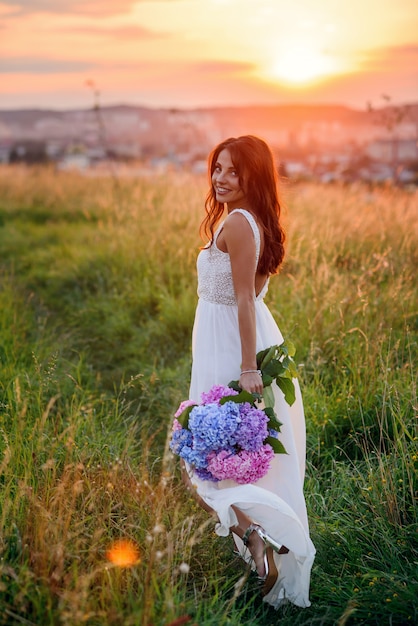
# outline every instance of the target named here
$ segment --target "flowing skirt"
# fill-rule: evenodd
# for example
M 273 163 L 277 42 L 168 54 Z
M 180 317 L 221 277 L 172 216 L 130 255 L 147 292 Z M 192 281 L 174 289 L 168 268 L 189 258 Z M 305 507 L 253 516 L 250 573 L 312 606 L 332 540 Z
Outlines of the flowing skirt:
M 287 454 L 276 454 L 266 475 L 254 484 L 241 485 L 228 479 L 217 483 L 201 480 L 188 468 L 191 481 L 204 501 L 216 512 L 219 520 L 215 530 L 219 536 L 227 536 L 237 521 L 232 505 L 236 506 L 255 522 L 259 523 L 276 541 L 289 549 L 289 553 L 281 555 L 273 553 L 279 574 L 275 585 L 263 599 L 276 608 L 288 600 L 301 608 L 309 606 L 309 592 L 310 572 L 316 551 L 310 538 L 303 488 L 306 444 L 304 410 L 298 382 L 294 381 L 296 385 L 296 401 L 291 407 L 287 404 L 281 391 L 274 382 L 275 411 L 282 425 L 279 437 L 286 449 Z M 237 307 L 198 300 L 192 341 L 193 361 L 189 399 L 200 401 L 200 394 L 216 384 L 224 385 L 240 377 L 241 346 L 238 328 L 238 316 Z M 256 352 L 282 342 L 283 338 L 264 300 L 256 300 Z M 249 562 L 250 556 L 239 537 L 233 536 L 242 557 Z

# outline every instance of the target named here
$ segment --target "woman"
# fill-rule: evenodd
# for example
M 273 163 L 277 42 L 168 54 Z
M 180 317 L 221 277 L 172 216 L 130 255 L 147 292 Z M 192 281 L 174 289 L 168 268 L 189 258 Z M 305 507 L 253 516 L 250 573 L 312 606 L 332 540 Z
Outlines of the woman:
M 193 333 L 193 360 L 190 393 L 190 399 L 199 401 L 201 393 L 207 391 L 214 385 L 225 385 L 233 379 L 239 379 L 240 386 L 249 392 L 262 393 L 263 387 L 256 361 L 256 352 L 282 342 L 283 338 L 263 299 L 267 291 L 270 274 L 276 273 L 284 258 L 284 232 L 280 223 L 280 210 L 276 170 L 272 153 L 264 141 L 253 135 L 227 139 L 215 148 L 209 159 L 211 186 L 206 202 L 206 216 L 201 228 L 210 238 L 209 244 L 201 250 L 198 260 L 198 302 Z M 184 477 L 205 510 L 216 513 L 218 521 L 216 532 L 223 537 L 232 532 L 241 556 L 253 566 L 262 580 L 264 600 L 276 608 L 286 600 L 302 607 L 309 606 L 309 580 L 315 549 L 310 539 L 303 490 L 305 463 L 305 427 L 302 400 L 296 380 L 296 402 L 290 407 L 274 382 L 275 411 L 282 424 L 280 437 L 288 454 L 275 455 L 267 475 L 253 484 L 240 485 L 227 479 L 216 483 L 199 479 L 186 463 Z M 227 216 L 219 225 L 226 208 Z

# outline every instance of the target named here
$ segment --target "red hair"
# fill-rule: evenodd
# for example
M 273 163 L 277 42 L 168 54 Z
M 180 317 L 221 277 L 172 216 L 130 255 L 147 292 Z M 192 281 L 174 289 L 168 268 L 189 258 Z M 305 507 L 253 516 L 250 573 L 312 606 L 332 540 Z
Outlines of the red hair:
M 201 225 L 201 231 L 213 241 L 214 231 L 216 225 L 222 217 L 224 210 L 224 203 L 217 202 L 212 181 L 212 177 L 219 154 L 226 149 L 230 152 L 232 161 L 239 177 L 240 184 L 245 193 L 252 211 L 255 215 L 264 232 L 264 251 L 259 261 L 257 271 L 267 275 L 277 273 L 284 257 L 284 249 L 285 233 L 280 223 L 281 206 L 279 201 L 278 176 L 272 152 L 266 142 L 255 136 L 247 135 L 236 138 L 229 138 L 219 144 L 211 153 L 209 157 L 209 176 L 211 186 L 207 196 L 205 204 L 206 216 Z

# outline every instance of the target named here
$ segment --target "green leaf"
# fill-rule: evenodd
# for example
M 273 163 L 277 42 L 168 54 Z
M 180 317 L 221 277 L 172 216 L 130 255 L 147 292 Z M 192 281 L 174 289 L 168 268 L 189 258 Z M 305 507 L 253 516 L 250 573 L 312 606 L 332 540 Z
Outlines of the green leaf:
M 282 344 L 280 344 L 279 348 L 282 354 L 292 357 L 296 354 L 296 349 L 293 343 L 289 340 L 285 340 Z
M 288 340 L 286 340 L 285 343 L 287 348 L 287 352 L 290 357 L 293 357 L 296 353 L 296 348 L 292 341 Z
M 290 340 L 285 340 L 279 345 L 274 345 L 257 353 L 257 365 L 261 371 L 264 391 L 263 396 L 266 408 L 274 407 L 274 396 L 271 386 L 272 382 L 276 379 L 277 384 L 284 394 L 286 402 L 291 406 L 295 400 L 295 394 L 293 378 L 297 378 L 297 367 L 292 357 L 296 352 L 294 344 Z M 252 394 L 252 398 L 239 396 L 233 398 L 229 397 L 228 399 L 236 402 L 247 401 L 253 404 L 260 399 L 256 394 Z M 242 391 L 238 381 L 232 381 L 227 385 L 239 393 Z M 223 403 L 229 400 L 223 400 Z
M 279 454 L 287 454 L 287 452 L 284 446 L 280 440 L 273 437 L 267 437 L 264 443 L 268 443 L 273 449 L 274 453 Z
M 264 373 L 271 376 L 275 378 L 279 375 L 281 375 L 285 370 L 284 364 L 279 360 L 277 359 L 272 359 L 264 369 L 263 371 L 263 375 Z
M 252 404 L 254 404 L 255 400 L 254 395 L 244 390 L 242 390 L 236 395 L 225 396 L 219 400 L 220 404 L 222 405 L 229 401 L 236 402 L 234 403 L 248 402 Z
M 277 422 L 277 417 L 273 407 L 264 407 L 266 408 L 262 409 L 269 419 L 270 420 L 276 420 Z
M 280 377 L 276 379 L 277 384 L 282 391 L 284 395 L 286 401 L 291 407 L 294 402 L 296 398 L 295 393 L 295 387 L 292 379 L 284 378 Z
M 268 348 L 258 352 L 256 356 L 257 366 L 259 369 L 264 358 L 267 354 L 269 352 L 270 348 Z
M 267 387 L 271 385 L 274 379 L 272 376 L 266 374 L 263 371 L 262 376 L 263 387 Z
M 297 378 L 298 375 L 296 365 L 292 358 L 288 356 L 287 356 L 283 359 L 282 363 L 284 368 L 293 378 Z
M 260 369 L 263 370 L 273 357 L 274 357 L 277 347 L 276 345 L 270 347 L 266 353 L 261 361 L 260 365 Z
M 289 370 L 285 370 L 284 372 L 279 378 L 291 380 L 294 378 Z
M 264 402 L 266 407 L 274 407 L 275 402 L 274 398 L 274 394 L 273 390 L 271 386 L 269 386 L 264 388 L 263 393 Z
M 278 417 L 274 414 L 273 416 L 269 415 L 269 420 L 267 424 L 267 427 L 275 430 L 278 432 L 280 432 L 282 424 L 277 418 Z
M 241 390 L 241 388 L 239 385 L 239 381 L 235 380 L 234 381 L 230 381 L 227 386 L 233 389 L 238 392 L 242 391 Z
M 182 426 L 184 428 L 188 428 L 189 417 L 190 413 L 196 405 L 192 405 L 187 407 L 186 407 L 181 414 L 177 418 L 179 422 Z

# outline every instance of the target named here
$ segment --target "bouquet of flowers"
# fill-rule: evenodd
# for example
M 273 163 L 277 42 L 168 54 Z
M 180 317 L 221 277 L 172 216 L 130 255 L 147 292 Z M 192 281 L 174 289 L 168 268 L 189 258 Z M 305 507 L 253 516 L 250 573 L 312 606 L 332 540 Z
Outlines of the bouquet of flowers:
M 170 445 L 170 449 L 190 464 L 199 478 L 216 482 L 225 479 L 231 479 L 241 484 L 254 483 L 266 474 L 275 453 L 287 453 L 278 437 L 281 425 L 274 411 L 274 397 L 271 385 L 274 379 L 282 390 L 289 405 L 293 404 L 295 397 L 293 379 L 297 374 L 293 356 L 295 351 L 291 342 L 285 342 L 278 346 L 274 346 L 257 354 L 257 366 L 261 372 L 264 388 L 263 397 L 248 392 L 240 388 L 237 381 L 232 381 L 226 386 L 215 385 L 208 392 L 202 393 L 200 404 L 188 399 L 182 402 L 175 414 Z M 264 400 L 264 408 L 260 410 L 255 403 Z

